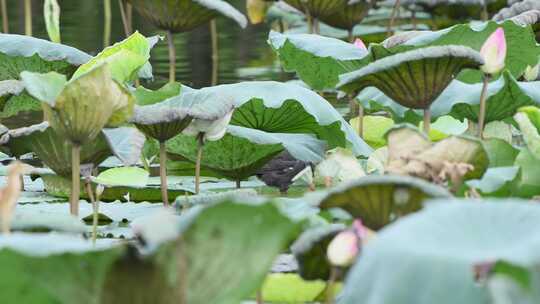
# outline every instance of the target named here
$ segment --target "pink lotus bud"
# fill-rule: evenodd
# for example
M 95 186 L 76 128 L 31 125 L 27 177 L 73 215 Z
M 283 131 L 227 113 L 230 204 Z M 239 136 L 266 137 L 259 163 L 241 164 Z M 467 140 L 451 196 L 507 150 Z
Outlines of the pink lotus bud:
M 341 232 L 335 236 L 333 240 L 330 243 L 327 249 L 327 256 L 328 260 L 333 266 L 340 267 L 348 267 L 353 264 L 360 252 L 362 240 L 366 235 L 366 232 L 361 220 L 358 219 L 353 222 L 352 228 Z
M 358 48 L 364 51 L 367 51 L 367 48 L 363 41 L 359 38 L 357 38 L 354 42 L 353 44 Z
M 506 43 L 505 34 L 503 28 L 499 28 L 494 32 L 492 33 L 481 48 L 480 53 L 484 59 L 485 63 L 481 68 L 482 71 L 487 74 L 495 74 L 499 72 L 504 68 L 507 51 L 507 47 Z

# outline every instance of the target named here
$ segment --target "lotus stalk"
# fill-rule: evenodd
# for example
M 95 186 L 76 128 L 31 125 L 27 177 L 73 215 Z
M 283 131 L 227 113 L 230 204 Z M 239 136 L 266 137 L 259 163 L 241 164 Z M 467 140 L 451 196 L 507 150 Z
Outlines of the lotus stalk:
M 123 26 L 126 37 L 129 37 L 132 33 L 133 29 L 132 24 L 132 5 L 128 3 L 127 4 L 125 0 L 118 0 Z
M 2 16 L 2 25 L 3 33 L 9 33 L 9 22 L 7 8 L 6 0 L 0 0 L 0 8 Z
M 195 172 L 195 193 L 198 194 L 200 193 L 200 178 L 201 164 L 203 151 L 204 143 L 204 133 L 200 133 L 197 137 L 197 154 Z
M 25 173 L 30 172 L 32 167 L 16 160 L 8 167 L 7 183 L 5 187 L 0 190 L 0 212 L 1 230 L 3 234 L 10 234 L 11 220 L 21 192 L 22 191 L 21 176 Z
M 362 137 L 363 139 L 363 126 L 364 114 L 364 110 L 362 105 L 358 105 L 357 109 L 359 122 L 358 127 L 358 133 L 361 139 Z M 368 50 L 364 42 L 359 38 L 358 38 L 353 41 L 354 46 L 363 51 L 368 52 Z M 354 97 L 350 97 L 350 104 L 351 102 L 350 110 L 351 114 L 354 113 L 353 103 L 355 106 L 357 103 Z
M 425 134 L 429 134 L 430 130 L 431 120 L 431 112 L 429 108 L 428 109 L 424 109 L 423 114 L 423 130 Z
M 32 28 L 32 5 L 31 0 L 24 0 L 25 23 L 25 35 L 30 36 L 32 36 L 33 33 Z
M 167 32 L 167 36 L 169 55 L 169 82 L 172 83 L 176 81 L 176 48 L 174 42 L 174 37 L 173 33 L 169 30 Z
M 109 46 L 110 45 L 111 37 L 111 27 L 112 17 L 111 4 L 111 0 L 104 0 L 104 27 L 103 42 L 103 46 L 104 48 Z
M 218 38 L 217 23 L 215 19 L 210 20 L 211 41 L 212 45 L 212 78 L 211 82 L 212 86 L 213 86 L 217 85 L 218 81 L 219 65 L 219 51 Z
M 169 206 L 168 193 L 167 172 L 166 164 L 167 160 L 166 143 L 165 141 L 160 141 L 159 145 L 160 155 L 160 175 L 161 189 L 163 204 L 167 207 Z
M 485 63 L 480 68 L 484 74 L 482 91 L 480 99 L 480 106 L 478 118 L 478 137 L 481 138 L 483 133 L 486 113 L 487 90 L 490 78 L 499 73 L 504 69 L 507 52 L 507 47 L 504 29 L 503 28 L 499 28 L 491 34 L 481 48 L 480 53 Z
M 387 31 L 387 35 L 389 38 L 392 34 L 393 29 L 396 16 L 399 16 L 400 4 L 400 0 L 395 0 L 395 2 L 392 10 L 390 19 L 388 24 Z
M 72 186 L 70 198 L 70 213 L 74 215 L 78 215 L 79 206 L 80 190 L 80 154 L 81 148 L 79 144 L 73 144 L 72 149 Z

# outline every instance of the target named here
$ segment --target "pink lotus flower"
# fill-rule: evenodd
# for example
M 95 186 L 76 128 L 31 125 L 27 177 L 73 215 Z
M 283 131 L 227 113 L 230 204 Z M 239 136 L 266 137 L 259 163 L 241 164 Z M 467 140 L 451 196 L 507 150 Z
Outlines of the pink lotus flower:
M 364 51 L 367 51 L 367 48 L 363 41 L 359 38 L 358 38 L 353 42 L 354 46 Z
M 353 264 L 360 252 L 362 240 L 366 238 L 367 233 L 360 219 L 358 219 L 353 222 L 352 228 L 343 231 L 336 235 L 327 248 L 327 256 L 328 260 L 333 266 L 340 267 L 347 267 Z
M 481 68 L 482 71 L 487 74 L 495 74 L 499 72 L 504 68 L 507 51 L 507 47 L 506 43 L 505 34 L 503 28 L 499 28 L 494 32 L 492 33 L 481 48 L 480 53 L 484 59 L 485 63 Z

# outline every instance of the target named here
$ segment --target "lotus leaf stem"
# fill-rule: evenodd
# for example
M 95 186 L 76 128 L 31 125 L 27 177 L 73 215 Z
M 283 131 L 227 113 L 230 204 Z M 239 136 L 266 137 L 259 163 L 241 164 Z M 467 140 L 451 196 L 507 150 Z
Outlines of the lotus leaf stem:
M 175 82 L 176 78 L 176 50 L 173 37 L 173 33 L 169 30 L 167 31 L 167 35 L 169 54 L 169 82 Z
M 363 138 L 364 123 L 363 118 L 364 120 L 364 109 L 362 105 L 359 105 L 358 110 L 358 117 L 359 121 L 358 126 L 358 133 L 361 139 L 362 138 Z
M 236 181 L 236 188 L 239 189 L 241 188 L 241 180 L 239 179 L 237 180 Z
M 429 108 L 425 109 L 424 108 L 423 125 L 423 129 L 425 134 L 429 136 L 431 121 L 431 112 Z
M 307 9 L 305 13 L 308 26 L 308 33 L 310 34 L 314 34 L 314 20 L 311 15 L 309 11 Z
M 78 216 L 79 212 L 80 184 L 80 156 L 81 146 L 78 144 L 73 144 L 72 147 L 72 185 L 70 201 L 70 213 L 73 215 Z
M 490 77 L 486 74 L 483 78 L 483 85 L 480 98 L 480 106 L 478 120 L 478 127 L 477 134 L 478 138 L 482 138 L 483 137 L 483 133 L 485 122 L 486 109 L 487 95 L 487 90 L 489 83 Z
M 168 193 L 167 174 L 166 163 L 167 159 L 166 146 L 165 141 L 161 141 L 159 146 L 160 150 L 160 171 L 161 191 L 163 203 L 166 207 L 169 207 Z
M 350 43 L 354 43 L 354 38 L 355 40 L 353 29 L 349 29 L 348 32 L 348 40 Z
M 30 36 L 32 36 L 32 5 L 31 0 L 25 0 L 24 2 L 25 22 L 25 35 Z
M 203 151 L 204 143 L 204 133 L 200 133 L 197 137 L 197 155 L 195 171 L 195 194 L 199 194 L 200 192 L 200 178 L 201 164 Z
M 212 47 L 212 78 L 211 82 L 212 86 L 213 86 L 217 85 L 218 81 L 219 63 L 219 51 L 217 25 L 216 19 L 212 19 L 210 22 L 211 39 Z
M 92 226 L 92 244 L 95 245 L 97 237 L 98 214 L 98 204 L 94 196 L 92 188 L 90 182 L 89 178 L 85 178 L 85 188 L 88 196 L 91 202 L 93 211 Z
M 127 38 L 128 37 L 132 34 L 132 28 L 131 19 L 132 9 L 131 5 L 125 2 L 125 0 L 118 0 L 119 7 L 120 9 L 121 17 L 124 29 L 124 32 Z
M 334 293 L 335 284 L 339 275 L 340 271 L 340 269 L 336 267 L 331 267 L 330 274 L 330 276 L 327 284 L 326 299 L 325 303 L 328 304 L 334 304 L 335 300 L 335 291 Z
M 412 10 L 411 14 L 411 18 L 412 28 L 413 30 L 417 30 L 417 23 L 416 14 L 416 10 Z
M 263 298 L 262 291 L 261 289 L 258 289 L 256 293 L 256 303 L 259 304 L 263 304 L 264 302 Z
M 9 33 L 9 22 L 7 8 L 6 0 L 0 0 L 0 6 L 2 17 L 3 33 Z
M 482 5 L 481 20 L 483 21 L 487 21 L 489 17 L 488 9 L 487 5 L 487 1 L 488 0 L 484 1 Z
M 394 24 L 396 16 L 397 15 L 399 14 L 400 4 L 400 0 L 396 0 L 392 10 L 390 19 L 388 24 L 387 31 L 387 36 L 391 36 L 393 31 Z
M 313 29 L 315 34 L 320 35 L 320 23 L 318 19 L 314 18 L 313 21 Z
M 111 4 L 111 0 L 104 0 L 104 33 L 103 40 L 104 48 L 110 45 L 111 35 L 111 25 L 112 19 Z

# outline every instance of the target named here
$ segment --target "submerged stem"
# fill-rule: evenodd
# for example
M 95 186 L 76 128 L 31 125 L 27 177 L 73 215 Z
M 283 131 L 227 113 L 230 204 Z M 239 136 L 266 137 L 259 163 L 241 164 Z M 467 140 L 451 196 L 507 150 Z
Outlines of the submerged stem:
M 217 24 L 216 19 L 212 19 L 210 22 L 211 39 L 212 47 L 212 78 L 211 82 L 212 86 L 213 86 L 217 85 L 218 81 L 219 67 L 219 60 L 218 39 Z
M 195 194 L 199 194 L 200 192 L 200 175 L 202 156 L 204 144 L 204 133 L 200 133 L 197 137 L 197 155 L 195 173 Z
M 423 126 L 424 133 L 429 136 L 431 121 L 431 112 L 429 108 L 425 109 L 424 108 Z
M 487 95 L 487 90 L 489 83 L 489 75 L 485 74 L 483 78 L 483 85 L 480 98 L 480 106 L 478 120 L 478 131 L 477 135 L 479 139 L 483 137 L 483 133 L 485 122 Z
M 9 33 L 9 23 L 7 9 L 6 0 L 0 0 L 0 6 L 2 17 L 3 33 Z
M 167 173 L 166 165 L 167 157 L 165 141 L 161 141 L 159 146 L 160 148 L 160 172 L 161 190 L 162 198 L 164 206 L 168 207 L 169 205 L 168 194 Z
M 167 35 L 169 54 L 169 82 L 175 82 L 176 78 L 176 50 L 173 37 L 173 33 L 169 30 L 167 31 Z
M 25 35 L 30 36 L 32 36 L 33 32 L 32 31 L 32 5 L 31 0 L 25 0 L 24 2 L 25 22 Z
M 112 19 L 111 4 L 111 0 L 104 0 L 104 33 L 103 40 L 104 48 L 109 46 L 110 45 L 111 35 L 111 25 Z
M 78 216 L 79 212 L 80 184 L 80 152 L 81 148 L 79 144 L 73 144 L 72 147 L 72 186 L 70 200 L 70 213 L 73 215 Z

